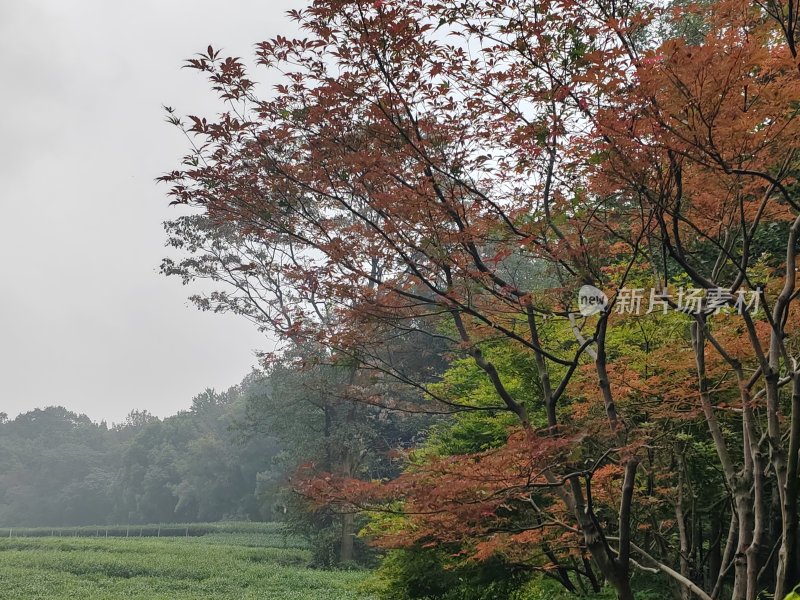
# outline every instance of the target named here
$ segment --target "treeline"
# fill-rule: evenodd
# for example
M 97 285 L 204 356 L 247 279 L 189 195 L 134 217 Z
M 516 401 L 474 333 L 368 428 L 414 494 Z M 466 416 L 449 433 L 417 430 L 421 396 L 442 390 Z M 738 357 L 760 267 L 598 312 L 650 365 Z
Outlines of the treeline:
M 315 564 L 326 565 L 368 562 L 373 554 L 356 535 L 361 523 L 351 511 L 342 511 L 335 505 L 320 507 L 297 491 L 292 479 L 298 474 L 334 472 L 375 479 L 398 475 L 401 463 L 389 456 L 392 450 L 418 443 L 435 417 L 394 412 L 356 400 L 349 389 L 355 371 L 353 365 L 330 362 L 319 348 L 310 345 L 290 349 L 263 371 L 256 371 L 223 393 L 208 389 L 194 397 L 189 409 L 162 420 L 145 411 L 132 410 L 124 422 L 110 426 L 59 407 L 32 410 L 9 420 L 3 415 L 0 428 L 0 528 L 42 528 L 165 523 L 204 523 L 229 520 L 283 522 L 286 530 L 304 537 L 313 548 Z M 398 353 L 416 370 L 434 372 L 444 364 L 434 345 L 422 348 L 413 336 Z M 416 402 L 419 396 L 399 386 L 381 387 L 399 401 Z
M 0 423 L 0 525 L 7 527 L 32 526 L 63 526 L 215 521 L 222 519 L 271 519 L 276 498 L 258 488 L 259 477 L 271 477 L 272 461 L 281 453 L 281 446 L 273 436 L 244 437 L 237 426 L 246 409 L 245 391 L 257 381 L 255 376 L 223 393 L 207 390 L 194 398 L 190 409 L 162 420 L 144 411 L 132 411 L 124 422 L 110 427 L 59 407 L 36 409 Z

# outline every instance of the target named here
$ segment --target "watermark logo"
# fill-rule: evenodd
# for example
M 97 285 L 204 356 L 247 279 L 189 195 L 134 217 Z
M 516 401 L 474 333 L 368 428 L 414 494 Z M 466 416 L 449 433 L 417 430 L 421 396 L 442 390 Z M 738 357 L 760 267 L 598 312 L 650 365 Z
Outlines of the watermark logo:
M 604 311 L 608 305 L 608 299 L 603 291 L 591 285 L 585 285 L 579 289 L 578 298 L 578 305 L 580 313 L 585 316 L 591 316 Z
M 679 287 L 673 294 L 666 290 L 650 289 L 648 303 L 646 290 L 642 288 L 623 288 L 619 290 L 614 307 L 615 313 L 640 315 L 646 303 L 647 308 L 645 315 L 658 311 L 665 313 L 671 308 L 689 314 L 718 314 L 723 311 L 741 314 L 746 313 L 754 313 L 758 311 L 762 292 L 761 287 L 751 291 L 739 290 L 734 294 L 723 288 L 704 289 Z
M 614 313 L 634 315 L 649 314 L 656 312 L 666 313 L 671 309 L 684 313 L 698 315 L 703 314 L 708 315 L 717 314 L 721 312 L 742 314 L 746 312 L 751 314 L 758 312 L 763 291 L 759 286 L 756 290 L 739 290 L 734 293 L 722 288 L 709 289 L 687 288 L 680 287 L 672 292 L 665 289 L 650 289 L 625 287 L 618 290 L 612 309 Z M 578 292 L 578 305 L 580 314 L 590 316 L 609 310 L 609 300 L 602 290 L 590 285 L 584 285 Z

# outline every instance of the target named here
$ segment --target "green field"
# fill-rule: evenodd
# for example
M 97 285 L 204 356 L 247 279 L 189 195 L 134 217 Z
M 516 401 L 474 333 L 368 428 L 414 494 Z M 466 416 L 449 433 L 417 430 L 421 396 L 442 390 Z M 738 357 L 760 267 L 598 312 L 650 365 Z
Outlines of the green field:
M 372 600 L 368 594 L 360 590 L 367 576 L 366 572 L 316 570 L 308 568 L 309 551 L 275 531 L 255 529 L 236 533 L 219 532 L 187 537 L 151 537 L 105 538 L 105 529 L 100 532 L 100 537 L 68 537 L 68 530 L 56 532 L 63 537 L 9 537 L 0 539 L 0 599 L 5 600 L 91 600 L 127 598 L 169 600 L 207 599 L 312 600 Z M 81 532 L 88 535 L 88 528 Z

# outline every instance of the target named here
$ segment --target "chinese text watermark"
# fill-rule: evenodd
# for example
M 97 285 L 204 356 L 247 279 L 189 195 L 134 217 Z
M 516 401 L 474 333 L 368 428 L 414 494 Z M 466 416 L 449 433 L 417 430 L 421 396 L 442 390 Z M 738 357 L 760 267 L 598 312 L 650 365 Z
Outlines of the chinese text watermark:
M 705 289 L 680 287 L 671 292 L 666 289 L 620 288 L 612 305 L 606 296 L 600 289 L 587 285 L 581 288 L 578 295 L 579 310 L 585 317 L 606 311 L 610 305 L 614 313 L 636 315 L 660 312 L 665 314 L 671 309 L 690 314 L 717 314 L 723 311 L 740 314 L 758 312 L 762 289 L 750 290 L 740 290 L 734 293 L 724 288 Z

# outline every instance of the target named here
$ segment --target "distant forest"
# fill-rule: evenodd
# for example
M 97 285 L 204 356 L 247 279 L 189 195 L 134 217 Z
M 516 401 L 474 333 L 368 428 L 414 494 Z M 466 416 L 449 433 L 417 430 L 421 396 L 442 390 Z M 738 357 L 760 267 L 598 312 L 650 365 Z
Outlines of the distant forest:
M 410 444 L 431 418 L 390 415 L 384 408 L 357 406 L 339 394 L 350 370 L 320 363 L 319 357 L 298 349 L 264 371 L 255 371 L 223 393 L 209 388 L 193 398 L 189 409 L 162 420 L 145 410 L 132 410 L 123 423 L 109 425 L 57 406 L 30 411 L 13 418 L 0 414 L 0 527 L 78 526 L 83 525 L 205 522 L 222 520 L 295 521 L 293 529 L 306 529 L 313 535 L 323 531 L 334 514 L 310 519 L 307 505 L 291 488 L 291 477 L 300 467 L 315 466 L 326 471 L 343 460 L 348 450 L 358 446 L 357 470 L 376 477 L 394 474 L 396 470 L 384 455 L 391 447 Z
M 273 477 L 281 450 L 280 443 L 272 437 L 244 438 L 236 426 L 246 407 L 246 386 L 236 386 L 223 393 L 207 390 L 194 398 L 190 409 L 162 420 L 145 411 L 132 411 L 124 422 L 110 427 L 60 407 L 37 409 L 0 423 L 0 523 L 6 526 L 63 526 L 93 524 L 207 521 L 225 518 L 244 518 L 258 520 L 269 518 L 274 500 L 263 483 Z
M 224 519 L 277 520 L 287 518 L 287 505 L 297 504 L 286 486 L 292 474 L 301 463 L 330 462 L 332 447 L 347 447 L 345 438 L 364 439 L 354 428 L 352 407 L 343 415 L 344 403 L 325 395 L 324 385 L 335 383 L 334 368 L 319 366 L 299 372 L 284 366 L 273 367 L 269 376 L 257 371 L 223 393 L 208 389 L 194 397 L 190 409 L 161 420 L 146 411 L 133 410 L 123 423 L 110 426 L 59 407 L 38 408 L 10 420 L 0 412 L 0 525 L 12 527 L 33 526 L 69 526 L 124 523 L 201 522 Z M 402 442 L 403 434 L 399 429 L 385 439 Z M 385 465 L 375 464 L 366 468 L 385 473 Z M 343 419 L 350 419 L 352 427 L 343 427 Z M 364 414 L 369 423 L 379 421 Z M 382 434 L 393 426 L 386 422 Z M 321 523 L 310 525 L 321 530 Z

